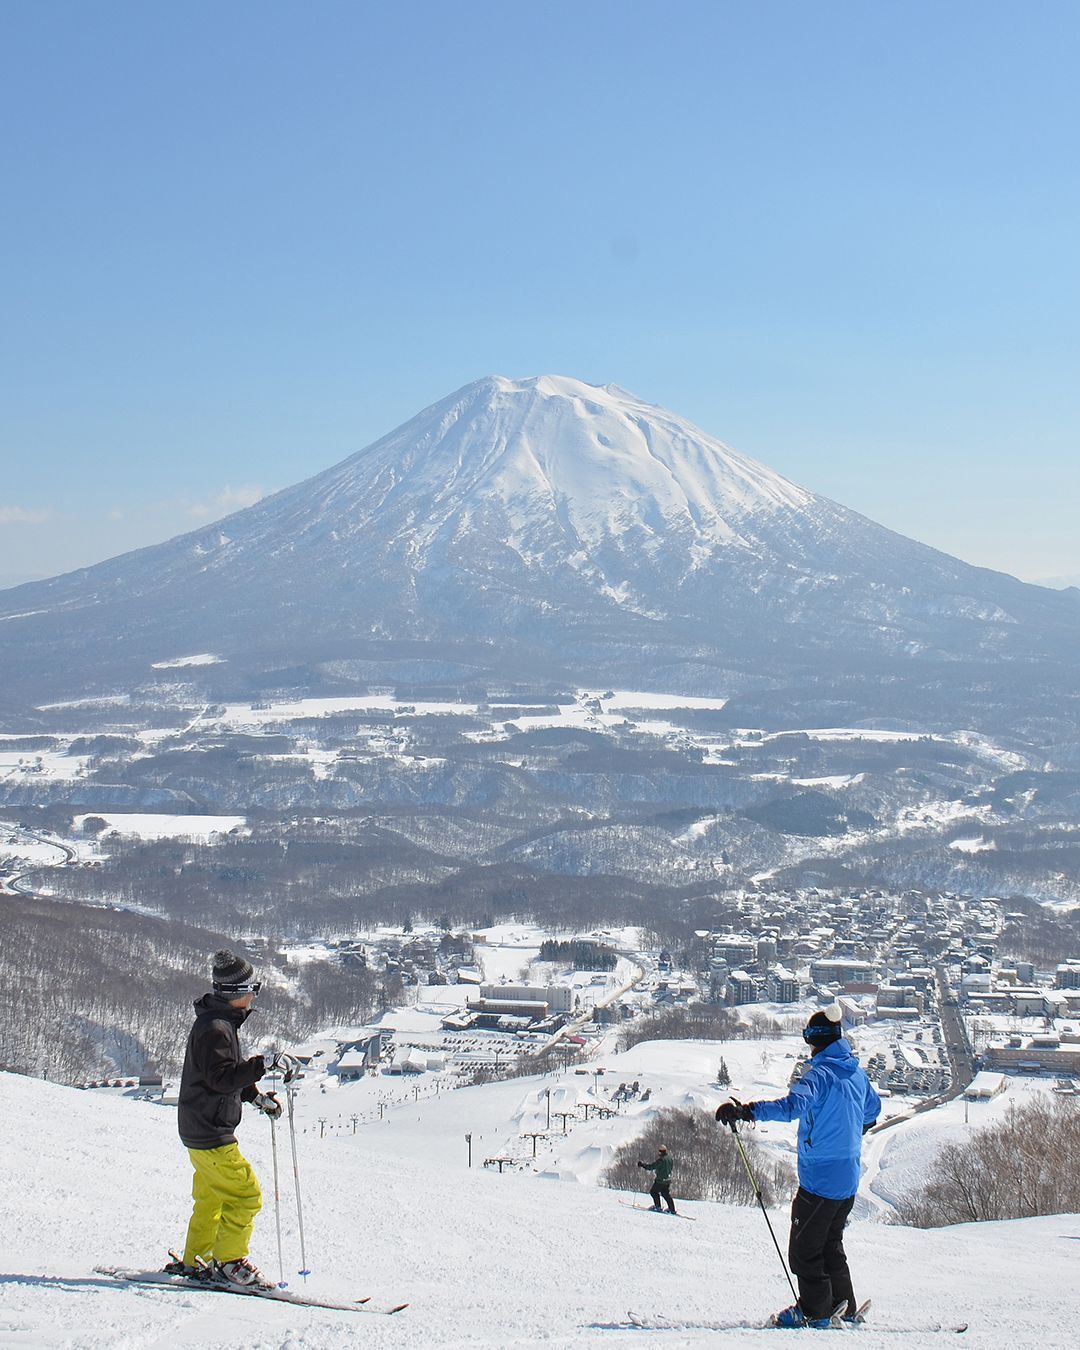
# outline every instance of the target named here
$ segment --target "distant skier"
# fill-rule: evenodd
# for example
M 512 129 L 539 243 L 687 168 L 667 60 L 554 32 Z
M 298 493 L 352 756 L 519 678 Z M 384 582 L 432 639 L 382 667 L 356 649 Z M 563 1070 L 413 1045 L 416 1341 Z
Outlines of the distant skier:
M 269 1065 L 262 1055 L 241 1059 L 237 1030 L 249 1017 L 251 1005 L 260 987 L 250 963 L 224 949 L 213 956 L 212 990 L 194 1003 L 197 1016 L 187 1041 L 178 1106 L 178 1130 L 194 1167 L 192 1194 L 194 1203 L 182 1260 L 165 1267 L 174 1273 L 197 1276 L 208 1268 L 211 1278 L 241 1286 L 272 1286 L 247 1258 L 254 1220 L 261 1207 L 261 1192 L 253 1170 L 238 1149 L 234 1130 L 242 1115 L 242 1101 L 250 1102 L 271 1119 L 279 1118 L 282 1108 L 274 1093 L 260 1093 L 254 1085 L 272 1068 L 280 1068 L 288 1082 L 296 1066 L 287 1055 L 274 1056 Z
M 830 1315 L 843 1303 L 843 1316 L 853 1318 L 857 1308 L 843 1242 L 843 1231 L 854 1202 L 860 1176 L 861 1136 L 876 1121 L 881 1109 L 880 1099 L 842 1034 L 842 1009 L 835 1003 L 811 1016 L 802 1037 L 811 1047 L 812 1062 L 803 1076 L 782 1099 L 743 1104 L 734 1099 L 720 1105 L 715 1118 L 727 1126 L 739 1121 L 788 1121 L 799 1117 L 797 1156 L 799 1187 L 792 1205 L 789 1264 L 799 1283 L 799 1302 L 775 1315 L 777 1327 L 828 1326 Z
M 661 1199 L 666 1201 L 668 1212 L 672 1214 L 676 1212 L 670 1189 L 670 1179 L 673 1171 L 674 1163 L 665 1145 L 660 1145 L 658 1152 L 658 1156 L 653 1163 L 638 1161 L 638 1168 L 651 1171 L 655 1174 L 650 1191 L 653 1202 L 651 1208 L 656 1211 L 662 1211 Z

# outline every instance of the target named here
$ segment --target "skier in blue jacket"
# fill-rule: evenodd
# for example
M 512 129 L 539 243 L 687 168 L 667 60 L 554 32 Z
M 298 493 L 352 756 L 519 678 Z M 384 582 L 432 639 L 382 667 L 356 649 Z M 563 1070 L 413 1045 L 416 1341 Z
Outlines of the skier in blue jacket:
M 789 1264 L 799 1283 L 799 1302 L 775 1315 L 776 1326 L 828 1326 L 830 1315 L 842 1304 L 844 1317 L 853 1317 L 857 1307 L 843 1244 L 843 1230 L 854 1203 L 860 1175 L 861 1136 L 878 1118 L 882 1102 L 842 1034 L 842 1009 L 835 1003 L 811 1016 L 802 1037 L 811 1046 L 811 1066 L 782 1099 L 743 1104 L 733 1099 L 717 1108 L 716 1119 L 727 1126 L 739 1121 L 799 1121 L 797 1153 L 799 1187 L 792 1206 Z

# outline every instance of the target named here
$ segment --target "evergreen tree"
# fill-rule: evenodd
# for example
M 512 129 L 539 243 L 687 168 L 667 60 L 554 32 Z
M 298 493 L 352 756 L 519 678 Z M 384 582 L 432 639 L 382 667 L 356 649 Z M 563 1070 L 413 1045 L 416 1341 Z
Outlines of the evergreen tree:
M 722 1087 L 730 1086 L 731 1078 L 725 1060 L 721 1057 L 717 1080 L 718 1085 Z

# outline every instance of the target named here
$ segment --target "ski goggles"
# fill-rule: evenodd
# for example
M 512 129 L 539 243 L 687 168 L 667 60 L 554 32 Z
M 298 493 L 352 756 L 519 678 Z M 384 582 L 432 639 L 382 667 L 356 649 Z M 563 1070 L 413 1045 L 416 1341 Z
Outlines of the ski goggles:
M 257 995 L 261 988 L 261 981 L 250 981 L 245 983 L 227 984 L 215 983 L 214 987 L 215 991 L 223 995 L 242 996 L 249 993 Z
M 818 1046 L 828 1044 L 841 1038 L 843 1034 L 841 1023 L 825 1025 L 809 1026 L 802 1031 L 802 1038 L 807 1045 Z

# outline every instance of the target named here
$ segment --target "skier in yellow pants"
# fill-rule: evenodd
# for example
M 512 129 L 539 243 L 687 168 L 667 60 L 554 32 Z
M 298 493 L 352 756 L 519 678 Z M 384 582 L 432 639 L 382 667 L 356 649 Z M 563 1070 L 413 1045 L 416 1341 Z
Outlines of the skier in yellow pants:
M 255 1218 L 262 1204 L 259 1184 L 252 1168 L 240 1152 L 236 1142 L 216 1148 L 188 1150 L 194 1169 L 192 1192 L 194 1206 L 188 1229 L 183 1260 L 188 1267 L 196 1267 L 197 1259 L 213 1259 L 224 1265 L 247 1257 Z
M 208 1269 L 210 1277 L 229 1285 L 273 1287 L 247 1258 L 254 1220 L 261 1207 L 261 1190 L 252 1168 L 239 1151 L 234 1131 L 242 1115 L 242 1102 L 248 1101 L 273 1120 L 281 1116 L 282 1106 L 273 1093 L 259 1093 L 254 1084 L 272 1069 L 280 1069 L 289 1082 L 296 1063 L 287 1055 L 275 1056 L 269 1065 L 261 1055 L 241 1059 L 238 1035 L 260 986 L 250 963 L 224 949 L 213 957 L 213 990 L 195 1002 L 196 1018 L 187 1042 L 178 1106 L 178 1128 L 194 1168 L 192 1191 L 194 1204 L 182 1260 L 165 1267 L 172 1272 L 191 1276 Z

